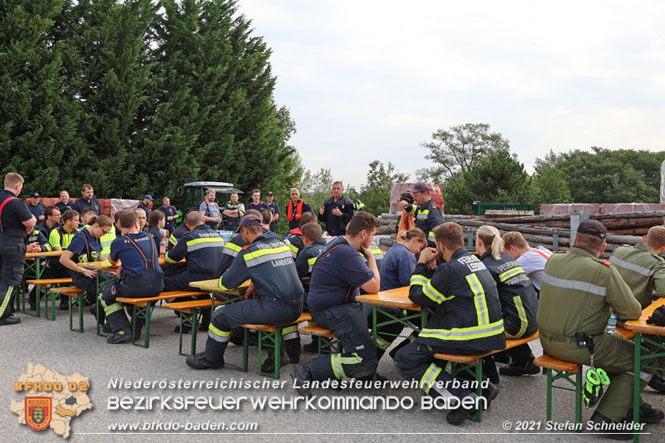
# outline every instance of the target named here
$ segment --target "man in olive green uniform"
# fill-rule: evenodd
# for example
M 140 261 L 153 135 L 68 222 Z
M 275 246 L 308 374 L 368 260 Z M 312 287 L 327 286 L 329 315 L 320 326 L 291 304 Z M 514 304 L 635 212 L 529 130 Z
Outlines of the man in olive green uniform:
M 665 250 L 665 226 L 654 226 L 649 230 L 647 235 L 643 237 L 643 243 L 632 246 L 623 246 L 616 249 L 609 260 L 615 265 L 623 279 L 631 289 L 633 294 L 643 309 L 651 304 L 654 291 L 658 297 L 665 297 L 665 259 L 659 255 Z M 660 392 L 665 392 L 665 382 L 660 375 L 653 377 L 649 385 Z M 665 369 L 665 358 L 659 358 L 657 366 Z M 658 337 L 651 336 L 649 337 L 658 341 Z
M 591 418 L 596 423 L 620 422 L 627 417 L 632 404 L 633 376 L 630 372 L 633 368 L 634 344 L 617 334 L 609 335 L 603 334 L 612 308 L 620 321 L 635 320 L 641 315 L 641 307 L 615 267 L 609 261 L 598 258 L 605 249 L 606 227 L 593 219 L 579 224 L 573 247 L 568 253 L 554 255 L 549 259 L 544 271 L 537 316 L 541 343 L 545 353 L 555 358 L 590 366 L 590 349 L 577 344 L 576 334 L 584 333 L 587 340 L 591 339 L 594 344 L 594 364 L 608 373 L 611 383 Z M 663 418 L 662 412 L 644 404 L 639 409 L 643 421 L 653 423 Z M 650 380 L 651 374 L 642 374 L 643 380 Z M 618 438 L 625 436 L 614 434 Z

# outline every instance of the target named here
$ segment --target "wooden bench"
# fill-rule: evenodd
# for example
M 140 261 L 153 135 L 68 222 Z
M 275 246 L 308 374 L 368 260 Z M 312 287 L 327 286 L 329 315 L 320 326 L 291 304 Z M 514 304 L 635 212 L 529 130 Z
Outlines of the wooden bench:
M 62 287 L 52 288 L 50 291 L 51 294 L 70 297 L 68 298 L 69 322 L 69 327 L 70 331 L 83 332 L 83 324 L 84 302 L 83 297 L 84 291 L 81 289 L 74 286 L 66 286 Z M 78 307 L 79 326 L 77 330 L 73 328 L 73 305 Z
M 49 297 L 49 288 L 54 285 L 71 284 L 73 280 L 70 278 L 55 278 L 51 279 L 40 279 L 26 280 L 26 284 L 36 286 L 36 310 L 35 317 L 40 317 L 41 293 L 43 286 L 45 294 L 45 318 L 49 320 L 55 320 L 56 316 L 55 298 L 57 294 L 53 294 Z M 22 293 L 22 300 L 23 312 L 29 315 L 33 315 L 25 312 L 25 293 Z M 50 318 L 49 316 L 48 307 L 50 298 L 52 305 L 52 310 Z
M 116 302 L 134 306 L 134 313 L 132 316 L 132 343 L 136 345 L 137 336 L 136 331 L 137 320 L 144 320 L 145 324 L 145 335 L 144 344 L 138 344 L 138 346 L 149 348 L 150 321 L 153 309 L 158 302 L 189 297 L 196 297 L 204 295 L 210 296 L 209 292 L 189 291 L 170 291 L 161 293 L 157 296 L 141 298 L 136 298 L 120 297 L 116 298 Z M 97 307 L 97 318 L 99 319 L 99 301 Z M 211 301 L 205 300 L 211 304 Z
M 544 368 L 547 376 L 547 390 L 546 417 L 547 421 L 551 421 L 552 417 L 552 396 L 553 389 L 557 389 L 575 392 L 574 402 L 575 412 L 575 424 L 582 424 L 582 392 L 583 382 L 582 365 L 576 363 L 559 360 L 546 354 L 534 359 L 534 365 Z M 625 339 L 630 340 L 635 336 L 633 332 L 618 326 L 615 331 Z M 560 380 L 564 380 L 563 384 L 555 384 Z M 579 425 L 580 432 L 582 427 Z
M 247 324 L 243 325 L 244 330 L 243 353 L 243 372 L 248 372 L 249 346 L 249 331 L 253 330 L 258 332 L 258 374 L 263 375 L 270 376 L 270 374 L 264 374 L 261 370 L 263 346 L 274 348 L 274 368 L 273 378 L 280 379 L 281 359 L 281 348 L 284 328 L 312 320 L 310 313 L 306 312 L 300 315 L 298 319 L 287 324 L 279 325 L 251 324 Z
M 179 314 L 179 355 L 187 356 L 196 354 L 196 348 L 198 324 L 198 315 L 202 309 L 213 308 L 223 302 L 213 298 L 210 300 L 200 300 L 166 303 L 161 305 L 162 308 L 173 310 Z M 188 326 L 191 328 L 192 335 L 191 340 L 190 353 L 182 353 L 183 329 Z
M 539 334 L 537 330 L 532 336 L 516 339 L 506 339 L 506 347 L 502 349 L 489 352 L 483 354 L 475 355 L 450 354 L 436 353 L 432 356 L 436 359 L 446 361 L 452 363 L 451 374 L 453 377 L 459 374 L 466 373 L 472 375 L 476 383 L 476 395 L 482 396 L 482 364 L 478 364 L 483 358 L 502 352 L 506 351 L 539 338 Z M 472 418 L 475 421 L 482 422 L 482 408 L 479 408 Z
M 304 327 L 299 330 L 300 333 L 313 336 L 317 341 L 317 355 L 321 356 L 322 352 L 326 350 L 330 352 L 341 352 L 341 345 L 334 335 L 331 330 L 322 327 L 311 321 L 310 324 Z M 327 341 L 322 339 L 324 338 L 330 339 Z

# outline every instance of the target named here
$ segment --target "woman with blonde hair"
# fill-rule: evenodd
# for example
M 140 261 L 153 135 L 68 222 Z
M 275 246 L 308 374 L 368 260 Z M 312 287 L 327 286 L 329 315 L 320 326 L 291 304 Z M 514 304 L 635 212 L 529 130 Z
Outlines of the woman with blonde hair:
M 505 329 L 507 337 L 512 338 L 528 337 L 537 331 L 536 317 L 538 301 L 533 285 L 521 266 L 516 262 L 512 256 L 503 251 L 503 241 L 499 232 L 494 226 L 480 226 L 476 234 L 476 249 L 479 253 L 479 257 L 495 280 L 502 308 Z M 515 376 L 540 373 L 539 368 L 533 364 L 534 357 L 528 345 L 526 344 L 508 351 L 513 360 L 509 367 L 501 368 L 500 373 L 504 375 Z

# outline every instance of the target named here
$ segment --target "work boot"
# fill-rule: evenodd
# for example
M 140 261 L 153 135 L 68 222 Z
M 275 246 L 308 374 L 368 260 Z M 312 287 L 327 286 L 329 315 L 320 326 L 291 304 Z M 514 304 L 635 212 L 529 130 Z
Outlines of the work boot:
M 190 367 L 197 370 L 208 369 L 220 369 L 224 367 L 224 362 L 223 357 L 220 362 L 212 362 L 208 361 L 205 357 L 205 353 L 201 352 L 186 358 L 186 364 Z
M 312 381 L 312 377 L 310 368 L 309 363 L 303 363 L 295 365 L 290 365 L 289 370 L 290 375 L 294 381 L 294 385 L 299 395 L 307 398 L 311 398 L 312 394 L 310 389 L 307 385 Z
M 274 373 L 275 369 L 274 360 L 274 352 L 269 352 L 268 356 L 261 366 L 261 372 L 265 374 L 270 374 Z M 286 366 L 289 362 L 289 357 L 283 349 L 281 353 L 280 366 L 282 367 Z
M 486 398 L 487 402 L 487 409 L 489 409 L 491 402 L 498 396 L 499 390 L 492 382 L 489 382 L 487 388 L 482 390 L 482 395 Z
M 532 360 L 527 363 L 513 362 L 509 366 L 500 368 L 499 371 L 501 375 L 512 376 L 533 375 L 538 374 L 541 372 L 540 368 L 534 365 Z
M 483 366 L 482 371 L 483 369 L 483 375 L 485 375 L 492 383 L 496 384 L 500 383 L 500 379 L 497 371 L 496 366 L 492 357 L 485 357 L 482 361 Z
M 9 316 L 2 318 L 0 320 L 0 326 L 9 325 L 13 325 L 18 324 L 21 322 L 20 318 L 16 317 Z
M 661 421 L 665 416 L 662 410 L 654 408 L 648 403 L 642 403 L 639 408 L 640 423 L 651 424 L 655 424 Z M 633 411 L 632 406 L 629 410 L 627 420 L 633 421 Z
M 650 381 L 648 382 L 648 386 L 657 391 L 661 393 L 665 393 L 665 380 L 663 380 L 662 376 L 658 375 L 653 375 Z
M 131 331 L 127 328 L 114 332 L 111 336 L 107 338 L 107 343 L 112 344 L 119 344 L 130 343 L 132 340 Z
M 467 418 L 471 417 L 476 411 L 476 408 L 465 408 L 460 405 L 460 406 L 456 408 L 449 411 L 446 417 L 446 421 L 450 424 L 456 426 L 461 426 Z M 461 398 L 460 401 L 464 401 Z
M 611 429 L 616 423 L 611 419 L 605 416 L 597 411 L 595 411 L 591 417 L 591 421 L 595 424 L 609 424 L 608 428 Z M 599 431 L 607 433 L 603 436 L 615 440 L 631 440 L 633 437 L 631 433 L 617 433 L 623 431 L 611 431 Z

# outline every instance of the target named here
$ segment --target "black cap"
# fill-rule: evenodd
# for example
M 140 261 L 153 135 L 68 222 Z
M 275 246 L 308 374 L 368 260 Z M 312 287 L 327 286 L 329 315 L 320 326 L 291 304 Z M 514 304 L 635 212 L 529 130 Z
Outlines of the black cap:
M 422 182 L 417 182 L 410 190 L 409 188 L 409 192 L 430 192 L 430 188 L 427 184 Z
M 40 194 L 36 192 L 32 194 L 31 197 L 34 198 L 40 198 Z
M 587 220 L 579 224 L 577 231 L 579 233 L 590 235 L 603 239 L 607 237 L 607 230 L 603 224 L 595 220 Z
M 262 226 L 262 222 L 261 218 L 254 214 L 248 214 L 244 216 L 243 216 L 237 229 L 235 232 L 240 232 L 240 227 L 245 226 Z
M 270 192 L 267 192 L 266 196 L 274 196 L 274 193 L 272 191 L 268 191 Z

